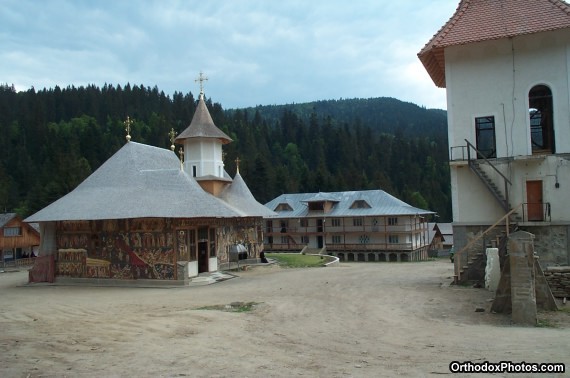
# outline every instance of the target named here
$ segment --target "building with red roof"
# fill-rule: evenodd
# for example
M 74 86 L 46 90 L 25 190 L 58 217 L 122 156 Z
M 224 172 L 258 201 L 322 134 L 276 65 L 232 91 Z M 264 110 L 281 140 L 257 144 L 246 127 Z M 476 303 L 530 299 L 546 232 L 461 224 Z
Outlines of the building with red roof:
M 570 261 L 570 203 L 567 199 L 567 190 L 570 185 L 570 6 L 562 0 L 462 0 L 452 16 L 417 54 L 436 86 L 447 88 L 448 133 L 452 190 L 454 247 L 457 254 L 473 255 L 483 246 L 501 242 L 498 236 L 502 231 L 507 234 L 516 227 L 535 234 L 535 248 L 543 265 L 568 265 Z M 461 276 L 464 265 L 471 257 L 456 264 L 456 275 Z M 480 234 L 482 242 L 472 243 Z

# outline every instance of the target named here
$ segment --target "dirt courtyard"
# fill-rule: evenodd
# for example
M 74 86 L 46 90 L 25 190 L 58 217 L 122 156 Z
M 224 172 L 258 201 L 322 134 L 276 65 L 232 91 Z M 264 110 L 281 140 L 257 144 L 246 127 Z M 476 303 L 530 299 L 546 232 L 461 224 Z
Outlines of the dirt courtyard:
M 450 286 L 453 266 L 447 260 L 417 263 L 343 263 L 338 267 L 303 269 L 288 269 L 277 266 L 265 266 L 235 273 L 235 278 L 206 286 L 175 288 L 127 288 L 27 285 L 27 271 L 0 273 L 0 377 L 325 377 L 438 376 L 449 373 L 450 361 L 501 362 L 555 362 L 570 363 L 570 312 L 566 311 L 540 315 L 543 327 L 518 327 L 510 325 L 510 316 L 489 313 L 491 293 L 483 289 Z M 240 312 L 223 311 L 223 307 L 234 302 L 256 302 L 251 311 Z M 203 309 L 221 304 L 222 309 Z M 485 308 L 485 312 L 474 312 L 477 307 Z

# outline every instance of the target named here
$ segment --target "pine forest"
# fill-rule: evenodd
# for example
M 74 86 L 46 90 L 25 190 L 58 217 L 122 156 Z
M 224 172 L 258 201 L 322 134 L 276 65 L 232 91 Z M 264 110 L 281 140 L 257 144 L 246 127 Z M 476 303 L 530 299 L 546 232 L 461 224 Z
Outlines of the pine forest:
M 445 111 L 425 108 L 391 98 L 353 99 L 330 100 L 299 104 L 260 106 L 243 109 L 226 109 L 209 98 L 206 102 L 215 124 L 234 140 L 224 147 L 226 171 L 233 177 L 236 171 L 236 158 L 240 160 L 240 172 L 256 199 L 263 204 L 283 193 L 381 189 L 414 206 L 438 212 L 438 221 L 451 221 L 451 207 L 446 116 Z M 124 122 L 128 115 L 133 121 L 131 133 L 133 141 L 169 149 L 169 133 L 172 128 L 178 134 L 190 124 L 197 102 L 192 93 L 167 95 L 156 87 L 110 85 L 43 89 L 17 92 L 13 86 L 4 84 L 0 89 L 0 205 L 3 212 L 16 212 L 24 217 L 39 210 L 72 190 L 120 148 L 126 142 Z

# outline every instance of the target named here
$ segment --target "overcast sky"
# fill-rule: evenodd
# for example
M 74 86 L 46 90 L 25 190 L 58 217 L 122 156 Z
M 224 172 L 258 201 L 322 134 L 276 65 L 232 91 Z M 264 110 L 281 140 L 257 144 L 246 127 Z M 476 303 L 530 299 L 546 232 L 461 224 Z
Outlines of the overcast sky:
M 460 0 L 178 0 L 0 0 L 0 83 L 13 84 L 19 90 L 88 85 L 121 84 L 156 86 L 167 94 L 192 92 L 197 97 L 199 86 L 195 81 L 201 70 L 209 79 L 204 84 L 205 95 L 225 108 L 294 103 L 345 98 L 392 97 L 430 108 L 446 109 L 445 90 L 435 86 L 417 57 L 417 53 L 452 15 Z

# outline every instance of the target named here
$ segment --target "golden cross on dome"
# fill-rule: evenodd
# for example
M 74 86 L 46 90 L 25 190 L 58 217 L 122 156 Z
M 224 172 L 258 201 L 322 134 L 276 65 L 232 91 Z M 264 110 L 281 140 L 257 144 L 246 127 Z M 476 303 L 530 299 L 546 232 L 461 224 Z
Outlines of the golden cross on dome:
M 126 121 L 124 121 L 125 128 L 126 134 L 127 132 L 126 139 L 128 143 L 131 139 L 131 134 L 130 136 L 132 121 L 128 115 Z
M 172 128 L 168 135 L 169 135 L 169 139 L 171 143 L 170 149 L 174 152 L 175 148 L 174 142 L 176 134 L 176 133 L 173 128 Z
M 200 98 L 203 98 L 204 93 L 203 88 L 203 82 L 208 80 L 208 77 L 205 76 L 202 71 L 200 71 L 199 76 L 199 77 L 195 79 L 195 82 L 199 82 L 200 84 Z
M 235 160 L 236 166 L 236 174 L 239 174 L 239 164 L 241 160 L 240 160 L 238 156 Z

